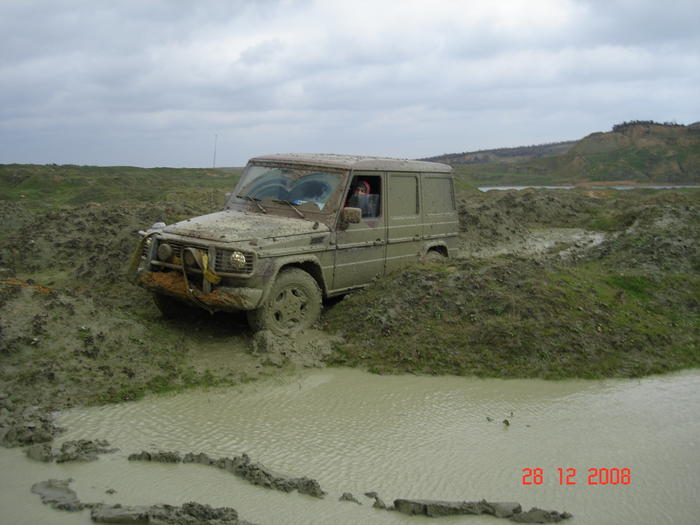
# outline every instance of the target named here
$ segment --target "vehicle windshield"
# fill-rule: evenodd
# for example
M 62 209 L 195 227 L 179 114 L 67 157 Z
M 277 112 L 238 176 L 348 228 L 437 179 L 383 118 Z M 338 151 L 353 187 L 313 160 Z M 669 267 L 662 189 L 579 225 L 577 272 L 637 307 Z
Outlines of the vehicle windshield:
M 339 174 L 309 169 L 292 169 L 288 168 L 252 165 L 247 168 L 235 197 L 257 201 L 267 199 L 275 201 L 283 201 L 294 206 L 300 206 L 306 203 L 315 204 L 319 210 L 323 210 L 343 177 Z

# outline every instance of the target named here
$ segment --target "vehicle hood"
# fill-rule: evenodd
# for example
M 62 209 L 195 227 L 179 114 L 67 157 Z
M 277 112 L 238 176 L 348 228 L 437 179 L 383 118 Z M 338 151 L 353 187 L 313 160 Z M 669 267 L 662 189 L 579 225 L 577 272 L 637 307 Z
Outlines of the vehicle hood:
M 283 217 L 259 213 L 254 213 L 231 210 L 226 210 L 192 218 L 169 225 L 162 230 L 164 233 L 190 237 L 219 242 L 235 242 L 290 237 L 318 233 L 329 232 L 328 227 L 322 223 L 296 218 Z

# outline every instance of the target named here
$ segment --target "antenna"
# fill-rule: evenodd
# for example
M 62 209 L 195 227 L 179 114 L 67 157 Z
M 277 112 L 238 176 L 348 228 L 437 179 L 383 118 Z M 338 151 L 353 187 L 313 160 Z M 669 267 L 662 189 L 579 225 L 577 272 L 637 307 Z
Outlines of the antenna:
M 215 134 L 214 144 L 213 159 L 213 168 L 217 167 L 216 166 L 216 152 L 217 146 L 218 134 Z

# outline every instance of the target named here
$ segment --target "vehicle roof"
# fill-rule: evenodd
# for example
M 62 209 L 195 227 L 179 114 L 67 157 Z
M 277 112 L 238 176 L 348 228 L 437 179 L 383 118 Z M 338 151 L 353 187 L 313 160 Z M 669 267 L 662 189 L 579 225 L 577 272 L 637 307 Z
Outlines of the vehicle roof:
M 452 173 L 452 167 L 446 164 L 413 160 L 366 156 L 331 154 L 297 153 L 286 153 L 265 155 L 252 158 L 250 162 L 271 161 L 278 163 L 334 167 L 347 169 L 377 171 L 397 171 Z

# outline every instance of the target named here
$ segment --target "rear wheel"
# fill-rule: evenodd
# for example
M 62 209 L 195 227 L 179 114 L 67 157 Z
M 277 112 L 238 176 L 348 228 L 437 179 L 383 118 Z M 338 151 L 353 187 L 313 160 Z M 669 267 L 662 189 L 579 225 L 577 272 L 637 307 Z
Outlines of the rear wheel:
M 435 249 L 430 249 L 423 258 L 423 262 L 432 264 L 444 262 L 446 260 L 446 256 L 441 252 Z
M 300 331 L 311 327 L 319 318 L 322 306 L 321 301 L 321 291 L 315 279 L 303 270 L 296 268 L 290 268 L 280 272 L 272 286 L 269 296 L 264 305 L 257 309 L 248 312 L 248 322 L 254 331 L 269 330 L 277 334 L 287 334 Z

